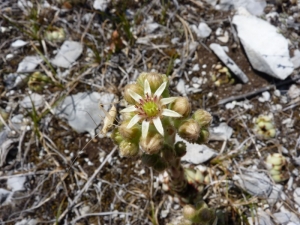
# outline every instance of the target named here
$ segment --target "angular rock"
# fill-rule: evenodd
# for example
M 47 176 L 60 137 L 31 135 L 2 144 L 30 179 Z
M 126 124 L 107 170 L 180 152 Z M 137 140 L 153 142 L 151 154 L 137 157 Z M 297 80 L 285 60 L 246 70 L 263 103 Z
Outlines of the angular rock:
M 93 4 L 93 7 L 98 10 L 103 11 L 105 11 L 107 9 L 108 5 L 110 2 L 110 0 L 95 0 Z
M 200 22 L 198 27 L 197 27 L 194 25 L 191 26 L 191 27 L 196 34 L 198 38 L 204 38 L 208 37 L 211 33 L 212 31 L 210 27 L 205 23 L 204 22 Z
M 214 50 L 213 51 L 218 57 L 226 66 L 227 67 L 244 83 L 247 83 L 249 79 L 248 78 L 246 75 L 236 64 L 226 53 L 223 48 L 223 47 L 218 44 L 213 43 L 211 44 L 210 45 L 210 49 Z
M 95 134 L 95 130 L 105 116 L 105 112 L 101 111 L 99 107 L 100 102 L 103 106 L 104 110 L 108 111 L 114 98 L 113 94 L 101 92 L 102 93 L 95 92 L 90 93 L 79 93 L 66 97 L 61 103 L 61 104 L 54 109 L 54 114 L 62 118 L 67 119 L 70 126 L 79 133 L 85 132 L 89 132 L 93 137 Z
M 276 78 L 284 80 L 286 78 L 292 73 L 294 68 L 293 64 L 290 59 L 288 47 L 288 41 L 277 31 L 276 27 L 261 19 L 251 15 L 244 9 L 239 9 L 239 14 L 233 17 L 233 24 L 237 26 L 238 35 L 245 50 L 249 60 L 252 66 L 257 70 L 263 72 Z
M 34 93 L 29 96 L 27 96 L 20 102 L 21 106 L 27 109 L 32 109 L 34 105 L 35 108 L 39 108 L 43 106 L 45 101 L 43 96 L 36 93 Z
M 18 66 L 17 73 L 28 72 L 32 72 L 38 65 L 38 64 L 42 62 L 42 58 L 39 56 L 26 56 L 19 64 Z
M 205 162 L 217 156 L 219 154 L 205 145 L 193 144 L 192 144 L 186 141 L 177 135 L 176 136 L 176 141 L 182 141 L 186 143 L 186 148 L 187 152 L 181 159 L 181 161 L 187 162 L 193 164 L 200 164 Z
M 218 0 L 220 1 L 214 0 L 205 0 L 216 8 L 214 9 L 226 11 L 231 10 L 235 10 L 239 8 L 239 7 L 243 7 L 247 9 L 252 15 L 256 15 L 257 16 L 261 15 L 264 13 L 264 9 L 266 6 L 267 5 L 265 0 Z
M 272 193 L 273 187 L 272 183 L 268 176 L 264 173 L 262 172 L 258 172 L 241 168 L 242 175 L 237 175 L 237 174 L 233 176 L 233 180 L 237 181 L 236 182 L 237 187 L 238 186 L 245 191 L 254 196 L 256 196 L 262 198 L 266 198 Z
M 76 61 L 76 60 L 81 54 L 83 50 L 83 47 L 81 43 L 73 41 L 65 41 L 62 45 L 60 49 L 54 59 L 51 60 L 51 63 L 56 66 L 58 67 L 69 68 L 72 63 Z

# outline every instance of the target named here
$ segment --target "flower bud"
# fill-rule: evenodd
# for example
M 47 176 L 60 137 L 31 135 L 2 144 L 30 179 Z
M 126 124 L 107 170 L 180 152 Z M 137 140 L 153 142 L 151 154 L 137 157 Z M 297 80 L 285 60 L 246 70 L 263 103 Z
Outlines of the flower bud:
M 130 104 L 135 104 L 136 102 L 131 96 L 129 93 L 129 90 L 138 94 L 142 96 L 143 96 L 144 92 L 142 87 L 137 84 L 129 84 L 125 86 L 124 91 L 124 99 Z
M 121 135 L 118 129 L 117 128 L 113 130 L 111 134 L 111 137 L 115 144 L 120 145 L 120 144 L 124 139 Z
M 154 93 L 161 85 L 164 81 L 162 74 L 156 73 L 157 72 L 152 72 L 148 73 L 144 72 L 145 73 L 141 73 L 139 77 L 137 78 L 137 82 L 140 86 L 144 87 L 144 81 L 147 80 L 148 80 L 151 90 Z
M 196 171 L 195 177 L 195 181 L 199 183 L 203 183 L 204 181 L 204 177 L 202 173 L 198 168 Z
M 190 169 L 185 169 L 184 172 L 185 172 L 185 176 L 187 180 L 188 183 L 193 185 L 195 184 L 195 180 L 196 174 L 194 170 Z
M 181 157 L 185 155 L 186 153 L 186 144 L 182 141 L 178 141 L 175 145 L 174 147 L 176 154 L 177 157 Z
M 157 153 L 161 150 L 164 145 L 164 140 L 163 135 L 162 137 L 159 133 L 153 132 L 149 132 L 146 137 L 141 139 L 140 141 L 140 145 L 143 151 L 148 154 L 153 154 Z
M 196 143 L 199 144 L 207 143 L 209 139 L 210 134 L 208 130 L 209 129 L 203 128 L 202 128 L 200 132 L 199 138 L 197 139 Z
M 284 156 L 278 153 L 274 153 L 274 154 L 269 155 L 266 160 L 266 163 L 269 163 L 275 166 L 282 166 L 286 164 L 286 160 Z
M 196 142 L 199 137 L 200 133 L 200 126 L 195 120 L 191 119 L 189 120 L 187 120 L 180 125 L 178 130 L 178 134 L 184 139 L 192 143 Z
M 178 97 L 171 105 L 170 109 L 182 115 L 182 117 L 188 117 L 191 111 L 191 105 L 188 99 L 189 98 L 183 97 Z
M 183 214 L 184 218 L 189 220 L 192 221 L 193 221 L 196 216 L 197 218 L 197 211 L 194 206 L 190 205 L 185 205 L 183 208 Z
M 138 141 L 141 135 L 141 131 L 139 126 L 137 124 L 130 128 L 127 128 L 129 121 L 123 121 L 121 125 L 119 127 L 119 132 L 122 137 L 128 140 L 134 140 Z
M 212 117 L 210 113 L 204 110 L 200 109 L 196 111 L 193 115 L 193 119 L 194 119 L 198 122 L 201 127 L 205 127 L 209 126 L 212 120 Z
M 119 146 L 119 151 L 121 156 L 124 157 L 132 157 L 137 155 L 139 151 L 139 147 L 138 146 L 136 143 L 125 140 L 121 141 L 121 142 Z

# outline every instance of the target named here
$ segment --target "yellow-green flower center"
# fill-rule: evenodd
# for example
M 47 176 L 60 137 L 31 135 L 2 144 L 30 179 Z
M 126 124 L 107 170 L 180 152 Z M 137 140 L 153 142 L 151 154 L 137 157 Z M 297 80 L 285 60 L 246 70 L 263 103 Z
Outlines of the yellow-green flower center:
M 149 101 L 151 102 L 145 102 L 142 107 L 143 111 L 145 112 L 148 117 L 153 117 L 157 116 L 157 115 L 159 112 L 159 108 L 156 102 Z

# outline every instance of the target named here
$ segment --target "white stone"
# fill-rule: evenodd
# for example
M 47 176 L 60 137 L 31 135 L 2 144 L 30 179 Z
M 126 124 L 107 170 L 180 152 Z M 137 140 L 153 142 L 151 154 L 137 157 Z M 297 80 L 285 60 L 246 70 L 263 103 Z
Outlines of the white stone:
M 300 52 L 298 49 L 294 51 L 294 55 L 291 59 L 291 60 L 293 64 L 295 69 L 300 67 Z
M 25 46 L 28 42 L 21 40 L 18 40 L 14 41 L 11 45 L 11 47 L 15 48 L 19 48 Z
M 180 79 L 176 86 L 176 89 L 182 96 L 186 96 L 187 94 L 184 80 L 182 79 Z
M 257 197 L 267 198 L 272 192 L 273 188 L 272 183 L 269 178 L 268 175 L 262 172 L 255 171 L 253 170 L 249 170 L 241 168 L 240 171 L 243 173 L 240 175 L 235 174 L 233 177 L 233 180 L 236 181 L 235 184 L 250 194 Z
M 221 123 L 219 126 L 209 129 L 210 133 L 210 140 L 217 140 L 221 141 L 222 140 L 226 140 L 230 139 L 233 132 L 233 129 L 225 123 Z
M 196 34 L 198 38 L 204 38 L 209 37 L 212 31 L 210 27 L 205 23 L 204 22 L 200 22 L 197 28 L 195 25 L 192 25 L 192 28 L 193 30 Z
M 233 17 L 233 24 L 237 26 L 238 35 L 245 50 L 249 60 L 253 67 L 257 70 L 263 72 L 272 76 L 283 80 L 290 75 L 293 71 L 294 67 L 289 57 L 288 42 L 281 34 L 279 34 L 276 28 L 267 22 L 261 19 L 251 15 L 247 15 L 245 9 L 239 9 L 239 14 Z
M 242 82 L 246 83 L 248 82 L 248 78 L 246 75 L 236 64 L 226 53 L 222 47 L 218 44 L 213 43 L 209 46 L 218 57 L 236 76 L 240 78 Z
M 200 70 L 199 64 L 195 64 L 192 69 L 192 71 L 195 71 L 193 72 L 198 71 Z
M 289 89 L 287 93 L 290 98 L 294 99 L 300 96 L 300 89 L 297 85 L 293 84 Z
M 264 13 L 264 9 L 266 6 L 267 5 L 265 0 L 218 0 L 220 1 L 214 0 L 205 0 L 216 8 L 214 9 L 226 11 L 231 10 L 235 10 L 239 8 L 240 7 L 245 7 L 251 14 L 256 15 L 261 15 Z M 218 1 L 218 5 L 217 3 Z
M 39 56 L 27 56 L 19 63 L 17 71 L 18 73 L 25 72 L 31 72 L 36 68 L 38 64 L 42 62 L 42 58 Z
M 95 0 L 93 4 L 93 7 L 98 10 L 103 11 L 105 11 L 107 9 L 108 5 L 110 2 L 110 0 Z
M 26 176 L 14 176 L 10 177 L 7 181 L 7 185 L 9 189 L 13 192 L 25 190 L 24 183 L 25 185 L 26 180 Z
M 76 60 L 81 54 L 83 50 L 83 47 L 81 43 L 73 41 L 65 41 L 62 45 L 60 49 L 54 59 L 51 60 L 51 63 L 54 65 L 58 67 L 69 68 L 73 62 L 77 61 Z
M 176 135 L 176 141 L 182 141 L 186 143 L 186 148 L 187 152 L 186 153 L 181 159 L 181 161 L 187 162 L 193 164 L 200 164 L 205 162 L 218 155 L 218 153 L 213 150 L 205 145 L 193 144 L 190 143 L 181 138 L 179 135 Z
M 294 198 L 294 200 L 300 207 L 300 187 L 297 187 L 294 192 L 293 194 Z
M 95 92 L 90 93 L 79 93 L 67 97 L 53 110 L 55 115 L 59 116 L 58 117 L 67 119 L 70 126 L 79 133 L 89 132 L 92 137 L 95 135 L 95 130 L 102 120 L 106 115 L 99 107 L 100 102 L 103 106 L 104 110 L 108 111 L 114 98 L 113 94 L 101 92 L 102 93 Z
M 24 108 L 28 109 L 32 109 L 33 107 L 36 108 L 36 109 L 41 107 L 44 106 L 44 101 L 45 101 L 43 96 L 36 93 L 32 93 L 34 94 L 30 94 L 30 95 L 25 97 L 20 103 L 20 105 Z

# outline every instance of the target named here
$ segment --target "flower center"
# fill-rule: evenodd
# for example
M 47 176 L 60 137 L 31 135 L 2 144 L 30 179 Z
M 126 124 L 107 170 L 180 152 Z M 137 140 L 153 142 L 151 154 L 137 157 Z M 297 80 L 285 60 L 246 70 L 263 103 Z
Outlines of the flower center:
M 157 116 L 157 115 L 159 112 L 159 108 L 156 102 L 150 101 L 149 102 L 145 102 L 142 106 L 142 108 L 145 113 L 148 117 L 153 117 Z

